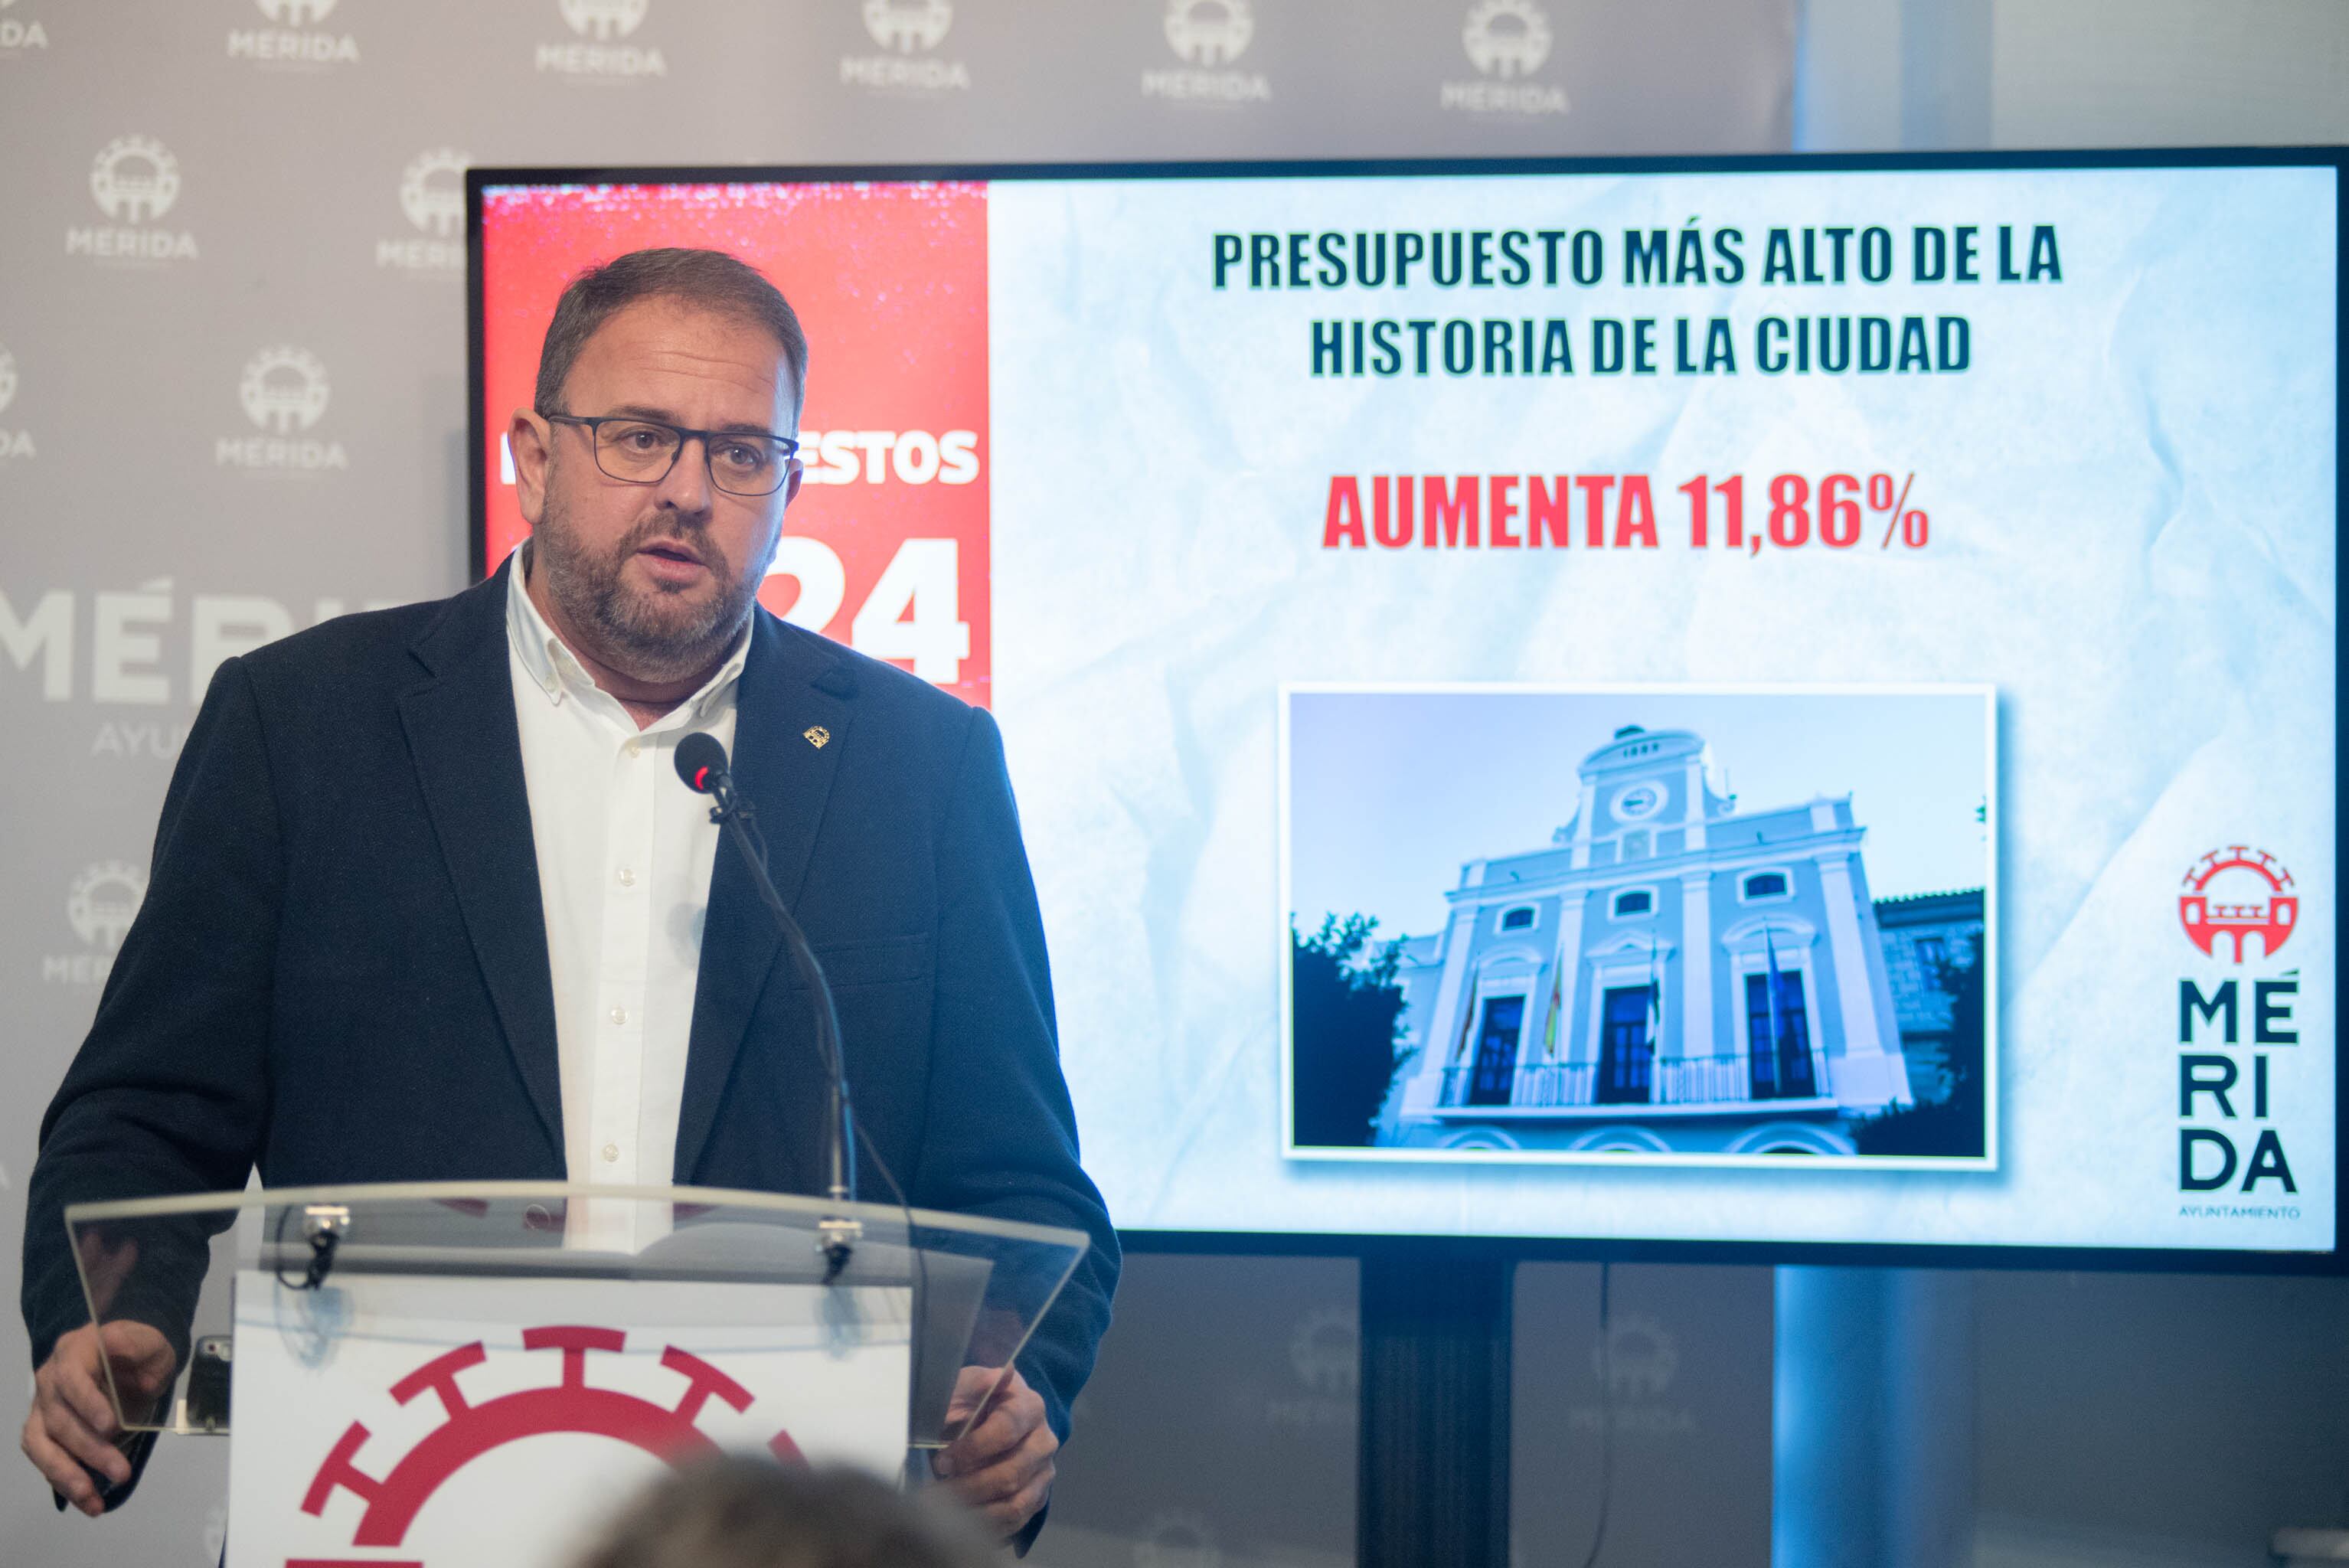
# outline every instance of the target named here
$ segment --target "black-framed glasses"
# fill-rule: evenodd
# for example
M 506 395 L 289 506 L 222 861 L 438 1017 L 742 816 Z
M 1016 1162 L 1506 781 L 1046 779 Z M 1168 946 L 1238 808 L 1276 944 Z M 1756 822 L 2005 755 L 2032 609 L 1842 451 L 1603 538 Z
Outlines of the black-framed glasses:
M 545 414 L 548 421 L 578 426 L 589 431 L 597 466 L 606 476 L 627 483 L 654 484 L 665 479 L 673 469 L 688 438 L 702 441 L 708 474 L 714 488 L 735 496 L 761 497 L 774 493 L 783 485 L 800 444 L 795 438 L 760 432 L 691 429 L 634 416 L 578 417 L 566 414 Z

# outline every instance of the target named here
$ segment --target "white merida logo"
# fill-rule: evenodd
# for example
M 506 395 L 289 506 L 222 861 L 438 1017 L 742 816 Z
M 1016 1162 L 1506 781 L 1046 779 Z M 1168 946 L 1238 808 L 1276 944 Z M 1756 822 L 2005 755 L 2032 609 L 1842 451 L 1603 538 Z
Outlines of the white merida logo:
M 470 160 L 467 153 L 446 148 L 423 152 L 405 168 L 399 190 L 401 210 L 415 227 L 440 239 L 454 238 L 462 224 L 464 214 L 463 175 Z
M 177 160 L 160 142 L 148 136 L 131 135 L 116 139 L 100 150 L 94 162 L 90 178 L 91 194 L 108 218 L 125 223 L 150 222 L 159 220 L 172 208 L 181 191 L 181 179 Z
M 1254 17 L 1249 0 L 1168 0 L 1164 23 L 1164 36 L 1176 54 L 1185 62 L 1204 68 L 1232 64 L 1245 52 L 1253 37 Z
M 149 882 L 145 872 L 128 861 L 111 861 L 88 865 L 75 880 L 69 890 L 67 911 L 71 926 L 83 942 L 109 954 L 118 951 L 143 900 Z
M 953 8 L 950 0 L 863 0 L 862 15 L 868 32 L 877 45 L 904 53 L 934 49 L 944 41 L 952 25 Z
M 1530 0 L 1483 0 L 1468 11 L 1463 32 L 1464 47 L 1471 63 L 1483 74 L 1506 79 L 1533 73 L 1548 58 L 1553 38 L 1546 14 Z
M 289 345 L 260 350 L 246 365 L 239 387 L 240 400 L 248 417 L 260 428 L 281 435 L 316 427 L 329 401 L 329 387 L 323 365 L 310 353 Z
M 632 35 L 646 18 L 650 0 L 559 0 L 562 15 L 574 32 L 605 42 Z

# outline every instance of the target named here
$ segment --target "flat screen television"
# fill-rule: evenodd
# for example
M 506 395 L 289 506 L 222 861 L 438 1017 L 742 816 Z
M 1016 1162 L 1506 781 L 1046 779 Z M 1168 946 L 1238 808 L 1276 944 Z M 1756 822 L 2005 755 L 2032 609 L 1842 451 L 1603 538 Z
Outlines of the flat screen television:
M 560 288 L 585 265 L 641 245 L 712 245 L 751 261 L 792 298 L 812 342 L 797 497 L 761 599 L 773 611 L 989 707 L 1003 727 L 1052 953 L 1061 1048 L 1092 1174 L 1139 1245 L 1321 1248 L 1443 1237 L 1563 1254 L 2319 1270 L 2339 1268 L 2338 779 L 2342 153 L 2324 151 L 966 168 L 481 170 L 470 176 L 474 563 L 491 571 L 523 536 L 503 443 Z

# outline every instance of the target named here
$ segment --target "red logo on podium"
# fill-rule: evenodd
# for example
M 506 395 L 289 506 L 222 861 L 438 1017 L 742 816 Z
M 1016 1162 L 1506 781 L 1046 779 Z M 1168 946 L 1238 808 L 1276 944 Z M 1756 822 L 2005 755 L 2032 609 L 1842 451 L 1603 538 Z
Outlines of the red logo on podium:
M 697 1418 L 713 1397 L 740 1413 L 752 1403 L 750 1392 L 707 1361 L 673 1346 L 666 1347 L 659 1365 L 684 1380 L 673 1407 L 587 1382 L 589 1353 L 623 1351 L 625 1331 L 582 1326 L 553 1326 L 526 1329 L 521 1337 L 524 1350 L 557 1350 L 563 1358 L 559 1383 L 512 1392 L 477 1405 L 468 1399 L 457 1382 L 460 1374 L 487 1361 L 487 1350 L 479 1340 L 437 1357 L 389 1387 L 390 1398 L 403 1406 L 428 1390 L 438 1397 L 448 1418 L 378 1477 L 359 1468 L 357 1456 L 371 1434 L 364 1422 L 351 1422 L 316 1472 L 302 1502 L 303 1511 L 319 1517 L 336 1490 L 351 1492 L 366 1505 L 351 1542 L 355 1548 L 398 1547 L 425 1503 L 453 1475 L 486 1453 L 524 1439 L 554 1432 L 599 1436 L 629 1444 L 672 1464 L 719 1453 L 718 1445 L 698 1429 Z M 778 1431 L 767 1447 L 783 1463 L 805 1462 L 788 1431 Z M 351 1568 L 329 1559 L 289 1559 L 286 1568 Z M 396 1564 L 375 1559 L 367 1568 L 422 1568 L 421 1563 Z
M 2179 900 L 2180 918 L 2188 935 L 2205 954 L 2243 963 L 2245 938 L 2256 935 L 2262 942 L 2261 957 L 2271 957 L 2289 938 L 2297 921 L 2300 901 L 2289 872 L 2271 856 L 2241 844 L 2206 853 L 2187 873 Z M 2251 895 L 2247 898 L 2237 892 L 2225 903 L 2212 885 L 2223 873 L 2236 873 L 2228 882 Z M 2249 882 L 2254 876 L 2263 883 L 2269 896 L 2261 899 Z M 2231 952 L 2221 954 L 2220 944 L 2231 940 Z

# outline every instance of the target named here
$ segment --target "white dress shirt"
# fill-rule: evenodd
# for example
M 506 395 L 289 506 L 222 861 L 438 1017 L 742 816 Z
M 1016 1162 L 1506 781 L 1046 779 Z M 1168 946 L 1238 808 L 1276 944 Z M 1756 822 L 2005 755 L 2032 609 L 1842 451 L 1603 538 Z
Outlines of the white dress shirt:
M 674 747 L 685 734 L 706 730 L 731 750 L 738 685 L 749 645 L 749 629 L 711 679 L 669 714 L 642 729 L 616 699 L 600 688 L 537 610 L 524 588 L 525 551 L 515 557 L 507 603 L 511 672 L 551 964 L 567 1173 L 571 1181 L 628 1185 L 671 1184 L 706 908 L 720 830 L 709 820 L 709 799 L 687 789 L 674 769 Z M 565 1232 L 573 1244 L 634 1250 L 668 1227 L 630 1205 L 599 1204 L 571 1214 Z

